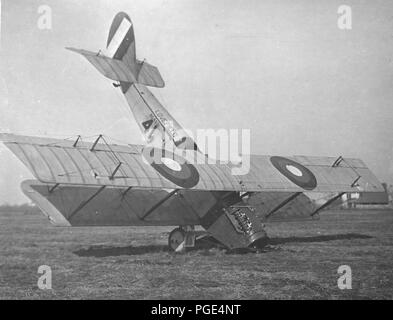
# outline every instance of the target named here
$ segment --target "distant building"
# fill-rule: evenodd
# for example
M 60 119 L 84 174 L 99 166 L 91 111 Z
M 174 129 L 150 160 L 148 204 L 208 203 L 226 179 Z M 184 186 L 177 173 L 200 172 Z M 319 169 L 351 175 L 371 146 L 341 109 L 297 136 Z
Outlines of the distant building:
M 384 192 L 366 192 L 352 193 L 348 193 L 343 196 L 343 202 L 345 202 L 347 208 L 355 208 L 359 205 L 389 205 L 390 201 L 388 190 L 386 183 L 381 183 L 385 190 Z

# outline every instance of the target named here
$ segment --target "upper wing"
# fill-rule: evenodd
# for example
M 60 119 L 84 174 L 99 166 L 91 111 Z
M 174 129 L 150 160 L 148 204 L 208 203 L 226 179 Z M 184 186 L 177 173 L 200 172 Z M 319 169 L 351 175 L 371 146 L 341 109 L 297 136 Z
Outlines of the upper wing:
M 53 139 L 3 134 L 0 138 L 11 151 L 26 165 L 37 179 L 44 183 L 74 184 L 81 185 L 104 185 L 124 187 L 156 188 L 205 190 L 253 192 L 271 191 L 280 192 L 336 192 L 383 191 L 382 185 L 361 160 L 347 158 L 334 167 L 335 158 L 323 157 L 307 157 L 299 156 L 286 158 L 252 155 L 250 161 L 250 171 L 244 175 L 233 175 L 230 165 L 201 163 L 204 157 L 200 152 L 189 151 L 186 157 L 189 161 L 181 165 L 178 156 L 172 158 L 178 161 L 178 168 L 168 167 L 168 158 L 162 157 L 163 163 L 159 164 L 149 164 L 142 157 L 142 146 L 129 145 L 125 146 L 87 143 Z M 196 164 L 190 161 L 192 157 L 198 159 Z
M 344 158 L 338 165 L 332 166 L 338 158 L 330 157 L 311 157 L 307 156 L 277 157 L 253 155 L 250 162 L 251 166 L 249 173 L 241 177 L 244 184 L 249 188 L 255 190 L 259 187 L 265 190 L 278 191 L 286 191 L 295 192 L 299 191 L 320 192 L 336 192 L 383 191 L 383 187 L 376 177 L 360 159 L 356 159 Z

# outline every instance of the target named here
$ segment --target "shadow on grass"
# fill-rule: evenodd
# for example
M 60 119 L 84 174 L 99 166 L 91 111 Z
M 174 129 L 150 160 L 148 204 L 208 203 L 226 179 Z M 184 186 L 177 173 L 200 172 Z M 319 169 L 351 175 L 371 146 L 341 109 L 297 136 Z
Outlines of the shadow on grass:
M 97 246 L 92 246 L 86 249 L 80 249 L 73 252 L 75 254 L 81 257 L 105 257 L 127 255 L 139 255 L 151 253 L 155 253 L 172 252 L 167 245 L 148 245 L 136 246 L 114 247 L 110 247 L 106 246 L 96 245 Z M 212 237 L 207 237 L 202 239 L 198 239 L 195 244 L 195 247 L 186 249 L 188 252 L 202 250 L 208 250 L 212 248 L 224 248 L 221 244 Z
M 257 251 L 252 248 L 235 249 L 233 250 L 227 250 L 227 254 L 242 254 L 254 252 L 267 252 L 275 249 L 270 246 L 288 243 L 301 243 L 322 242 L 340 240 L 367 239 L 373 238 L 371 236 L 367 235 L 352 233 L 347 234 L 325 235 L 318 236 L 302 237 L 269 238 L 263 242 L 267 245 Z M 80 257 L 105 257 L 127 255 L 139 255 L 151 253 L 155 253 L 172 252 L 167 245 L 144 245 L 140 246 L 113 247 L 101 246 L 92 246 L 86 249 L 81 249 L 73 252 Z M 206 237 L 196 241 L 195 247 L 187 249 L 188 252 L 198 251 L 205 252 L 210 249 L 215 248 L 223 250 L 226 250 L 219 242 L 212 237 Z
M 323 242 L 339 240 L 343 240 L 364 239 L 369 239 L 373 238 L 372 236 L 361 234 L 353 233 L 349 233 L 347 234 L 322 235 L 318 236 L 300 237 L 286 237 L 282 238 L 278 237 L 274 238 L 275 237 L 271 238 L 270 237 L 266 244 L 273 245 L 289 243 L 302 243 L 319 242 Z
M 97 246 L 92 246 L 86 249 L 81 249 L 73 252 L 77 255 L 81 257 L 107 257 L 111 256 L 132 255 L 139 255 L 143 254 L 152 253 L 169 252 L 169 248 L 165 245 L 144 245 L 142 246 L 133 246 L 119 247 Z

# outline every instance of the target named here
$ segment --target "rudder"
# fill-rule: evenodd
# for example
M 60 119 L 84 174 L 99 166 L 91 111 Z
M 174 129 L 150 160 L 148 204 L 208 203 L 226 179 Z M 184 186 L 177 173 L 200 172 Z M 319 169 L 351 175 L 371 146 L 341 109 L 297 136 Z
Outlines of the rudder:
M 119 60 L 123 60 L 128 66 L 133 67 L 136 65 L 136 57 L 135 38 L 133 26 L 132 22 L 128 15 L 124 12 L 120 12 L 114 18 L 109 31 L 107 42 L 107 46 L 103 53 L 104 55 L 113 59 Z

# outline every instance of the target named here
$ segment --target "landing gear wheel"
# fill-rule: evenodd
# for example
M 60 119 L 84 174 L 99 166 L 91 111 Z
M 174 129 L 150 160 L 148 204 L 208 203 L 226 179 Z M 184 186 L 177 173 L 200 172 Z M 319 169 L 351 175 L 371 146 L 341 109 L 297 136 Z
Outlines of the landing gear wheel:
M 168 238 L 168 245 L 171 250 L 175 252 L 184 252 L 185 250 L 185 246 L 186 232 L 181 228 L 177 228 L 173 230 L 172 230 Z

